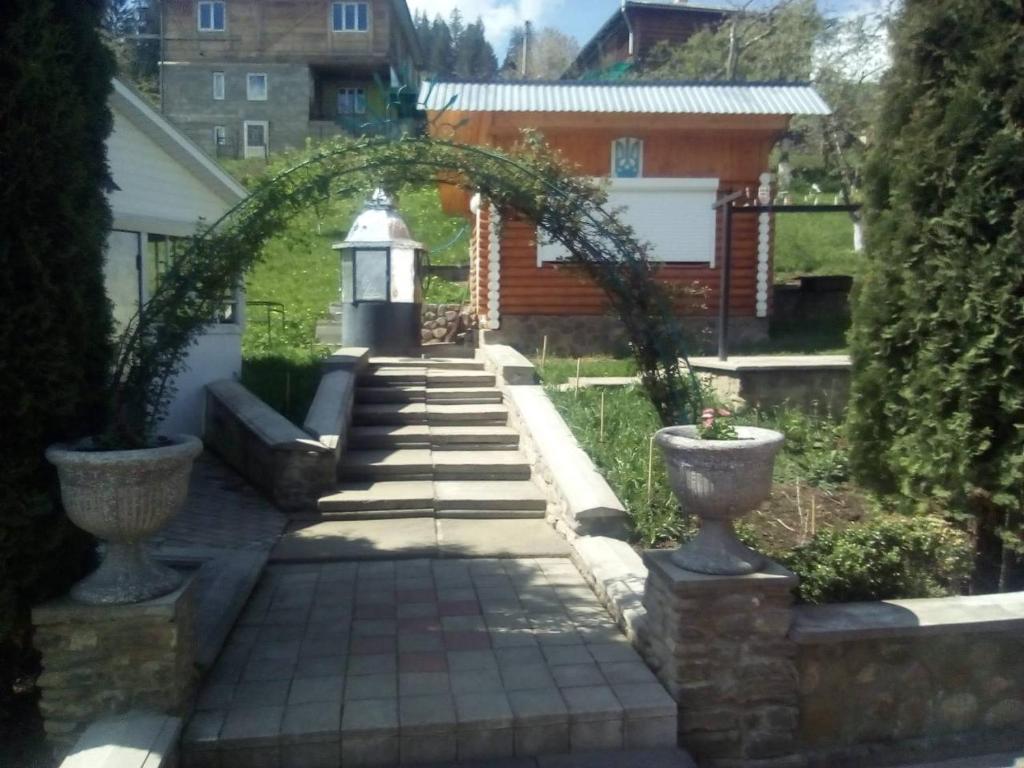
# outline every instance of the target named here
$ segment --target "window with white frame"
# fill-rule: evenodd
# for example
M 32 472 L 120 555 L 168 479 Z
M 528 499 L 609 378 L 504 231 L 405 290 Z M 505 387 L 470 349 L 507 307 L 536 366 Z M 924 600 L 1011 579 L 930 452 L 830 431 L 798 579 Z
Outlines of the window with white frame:
M 247 73 L 247 99 L 251 101 L 267 101 L 268 87 L 267 75 L 264 73 Z
M 337 114 L 342 115 L 362 115 L 366 113 L 366 97 L 364 88 L 339 88 L 337 92 Z
M 224 72 L 212 72 L 212 94 L 214 100 L 225 100 L 225 76 Z
M 334 2 L 331 7 L 332 15 L 332 29 L 336 32 L 349 32 L 353 31 L 364 32 L 368 31 L 369 11 L 369 6 L 367 2 Z
M 650 243 L 652 247 L 649 256 L 652 261 L 675 263 L 698 263 L 713 266 L 715 262 L 717 219 L 713 208 L 719 183 L 717 178 L 649 178 L 613 178 L 609 180 L 607 210 L 621 209 L 622 220 L 633 228 L 638 239 Z M 538 236 L 538 263 L 567 260 L 571 256 L 561 244 L 545 242 L 543 236 Z
M 217 147 L 221 147 L 225 146 L 227 142 L 226 127 L 222 125 L 216 125 L 213 129 L 213 135 L 214 145 Z
M 226 28 L 226 2 L 223 0 L 200 0 L 197 5 L 197 18 L 199 31 L 207 32 L 224 31 Z

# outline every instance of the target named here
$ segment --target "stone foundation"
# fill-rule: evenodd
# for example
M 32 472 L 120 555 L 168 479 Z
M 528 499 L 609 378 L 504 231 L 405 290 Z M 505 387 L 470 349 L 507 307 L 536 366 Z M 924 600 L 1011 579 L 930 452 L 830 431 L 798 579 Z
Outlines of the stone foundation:
M 629 354 L 628 341 L 621 319 L 612 315 L 516 315 L 502 314 L 500 329 L 483 331 L 487 344 L 507 344 L 527 355 L 539 354 L 546 335 L 548 354 L 560 356 L 579 356 L 601 354 L 621 356 Z M 712 318 L 682 318 L 681 322 L 688 335 L 689 351 L 694 354 L 711 351 L 716 342 L 716 321 Z M 739 317 L 730 321 L 730 343 L 761 341 L 768 338 L 768 320 L 764 319 Z
M 648 575 L 643 604 L 647 611 L 648 661 L 679 705 L 679 743 L 705 768 L 798 768 L 806 763 L 798 754 L 799 704 L 795 645 L 787 639 L 791 621 L 791 591 L 797 582 L 796 576 L 773 562 L 762 572 L 746 576 L 709 576 L 686 571 L 671 564 L 669 551 L 645 553 Z
M 184 714 L 196 684 L 195 579 L 190 576 L 178 590 L 161 598 L 131 605 L 84 605 L 65 597 L 44 604 L 33 609 L 34 643 L 42 658 L 43 672 L 38 681 L 42 694 L 40 705 L 47 737 L 59 754 L 70 748 L 93 720 L 139 708 L 169 714 Z
M 444 341 L 453 341 L 461 334 L 473 327 L 475 323 L 468 307 L 458 304 L 423 304 L 422 312 L 421 340 L 425 342 Z

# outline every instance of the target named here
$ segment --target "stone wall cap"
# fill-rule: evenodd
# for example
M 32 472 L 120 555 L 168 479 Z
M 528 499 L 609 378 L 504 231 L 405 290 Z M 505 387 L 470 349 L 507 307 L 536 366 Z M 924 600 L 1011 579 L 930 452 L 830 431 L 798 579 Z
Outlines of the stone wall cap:
M 799 582 L 796 575 L 782 566 L 769 560 L 761 571 L 746 575 L 712 575 L 688 571 L 674 564 L 671 559 L 672 550 L 651 550 L 643 552 L 643 558 L 651 577 L 660 579 L 667 583 L 668 588 L 676 594 L 702 594 L 712 592 L 726 592 L 765 591 L 786 592 L 796 587 Z
M 125 619 L 151 618 L 171 620 L 176 616 L 183 601 L 190 599 L 194 591 L 197 569 L 190 569 L 180 588 L 168 594 L 151 600 L 131 604 L 97 605 L 78 602 L 65 595 L 36 606 L 32 611 L 32 621 L 35 626 L 41 626 L 68 623 L 107 623 Z
M 531 361 L 514 348 L 508 345 L 483 343 L 478 349 L 480 356 L 490 369 L 506 384 L 511 386 L 528 385 L 536 384 L 537 380 L 535 368 Z
M 207 391 L 220 402 L 239 420 L 266 444 L 276 451 L 283 451 L 329 453 L 331 449 L 309 435 L 282 415 L 268 405 L 237 381 L 226 379 L 207 384 Z
M 170 765 L 182 726 L 182 720 L 177 717 L 137 710 L 133 710 L 123 715 L 109 717 L 93 722 L 82 735 L 70 753 L 61 763 L 61 768 L 157 768 Z
M 368 347 L 338 347 L 322 361 L 322 365 L 326 368 L 349 368 L 353 370 L 358 370 L 365 366 L 369 361 L 370 351 Z
M 915 599 L 821 605 L 803 605 L 795 608 L 794 622 L 790 638 L 800 644 L 838 643 L 852 640 L 900 637 L 914 637 L 987 632 L 1024 632 L 1024 592 L 988 595 Z
M 744 372 L 766 372 L 782 370 L 848 370 L 852 367 L 849 355 L 761 355 L 757 356 L 736 356 L 724 361 L 714 357 L 690 357 L 689 362 L 694 371 L 731 373 Z

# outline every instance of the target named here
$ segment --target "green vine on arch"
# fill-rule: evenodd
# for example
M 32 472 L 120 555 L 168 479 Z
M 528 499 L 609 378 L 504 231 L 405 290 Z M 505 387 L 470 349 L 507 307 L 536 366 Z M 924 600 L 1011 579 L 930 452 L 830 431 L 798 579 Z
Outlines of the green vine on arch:
M 560 242 L 603 290 L 624 324 L 642 381 L 664 424 L 696 422 L 701 409 L 701 391 L 687 363 L 684 336 L 670 295 L 655 278 L 657 267 L 648 259 L 649 247 L 612 212 L 606 211 L 607 195 L 600 187 L 581 177 L 536 134 L 527 133 L 510 153 L 433 138 L 340 138 L 311 148 L 291 168 L 260 184 L 247 199 L 191 239 L 188 248 L 173 262 L 141 311 L 127 325 L 118 345 L 113 381 L 113 421 L 105 442 L 125 447 L 147 443 L 172 394 L 169 388 L 189 349 L 241 277 L 260 258 L 264 244 L 284 229 L 293 216 L 331 195 L 349 197 L 379 187 L 396 192 L 409 185 L 449 183 L 480 194 L 500 209 L 515 211 L 535 223 L 552 241 Z

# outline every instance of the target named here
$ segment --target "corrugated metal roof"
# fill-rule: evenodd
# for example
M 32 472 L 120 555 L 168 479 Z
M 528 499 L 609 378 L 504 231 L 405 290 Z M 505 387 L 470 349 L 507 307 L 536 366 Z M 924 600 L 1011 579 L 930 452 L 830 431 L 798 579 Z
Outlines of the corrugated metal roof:
M 772 83 L 616 82 L 572 81 L 480 82 L 427 81 L 421 86 L 420 101 L 425 110 L 440 110 L 448 106 L 452 111 L 627 113 L 746 115 L 827 115 L 832 111 L 812 86 L 798 83 Z

